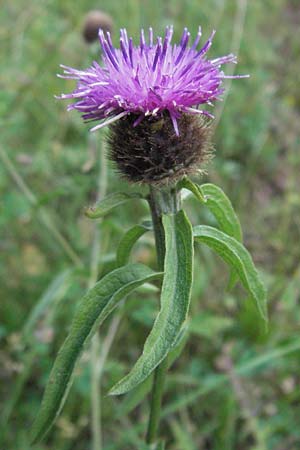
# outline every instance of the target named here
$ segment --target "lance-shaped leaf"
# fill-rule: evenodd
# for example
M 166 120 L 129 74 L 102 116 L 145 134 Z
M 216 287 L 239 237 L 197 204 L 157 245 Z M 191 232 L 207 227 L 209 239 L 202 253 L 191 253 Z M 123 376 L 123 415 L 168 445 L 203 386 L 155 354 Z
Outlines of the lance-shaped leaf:
M 179 190 L 183 188 L 187 189 L 188 190 L 195 195 L 196 198 L 202 203 L 206 203 L 206 199 L 203 193 L 200 188 L 200 186 L 195 183 L 192 182 L 189 178 L 185 177 L 177 183 L 177 189 Z
M 200 185 L 200 189 L 206 200 L 205 204 L 210 210 L 215 217 L 218 223 L 221 230 L 230 236 L 234 237 L 238 241 L 242 242 L 242 232 L 240 222 L 235 212 L 229 199 L 223 191 L 222 189 L 215 185 L 210 183 Z
M 86 343 L 99 326 L 123 298 L 136 288 L 146 282 L 153 280 L 162 276 L 162 273 L 154 272 L 149 268 L 141 264 L 130 264 L 115 270 L 105 276 L 91 289 L 87 293 L 83 298 L 80 303 L 74 317 L 69 334 L 62 346 L 57 356 L 48 381 L 40 410 L 33 426 L 33 442 L 40 440 L 48 431 L 62 408 L 71 384 L 71 377 L 73 373 L 75 365 Z
M 266 291 L 249 253 L 241 243 L 219 230 L 209 226 L 195 226 L 193 232 L 195 240 L 206 244 L 211 248 L 236 272 L 244 287 L 248 292 L 255 303 L 258 313 L 266 323 L 267 321 Z
M 210 183 L 207 183 L 200 186 L 185 177 L 177 185 L 178 189 L 184 188 L 188 190 L 203 204 L 209 209 L 216 219 L 221 230 L 241 242 L 242 240 L 242 232 L 240 222 L 235 212 L 229 199 L 220 187 Z
M 136 225 L 127 231 L 121 240 L 118 246 L 116 260 L 117 258 L 117 265 L 120 266 L 127 264 L 129 259 L 130 253 L 133 246 L 141 236 L 152 229 L 152 223 L 147 221 L 140 225 Z
M 132 193 L 130 194 L 126 193 L 118 192 L 110 195 L 101 200 L 93 206 L 86 209 L 85 211 L 85 215 L 90 218 L 93 219 L 101 218 L 107 214 L 113 209 L 133 199 L 143 199 L 142 195 L 138 193 Z
M 161 295 L 161 304 L 160 311 L 156 319 L 153 327 L 145 343 L 142 355 L 138 360 L 129 374 L 126 376 L 111 389 L 110 394 L 117 395 L 127 392 L 135 387 L 149 376 L 165 357 L 177 342 L 188 312 L 192 282 L 193 268 L 193 242 L 191 225 L 184 212 L 181 211 L 174 215 L 167 215 L 163 216 L 163 222 L 165 233 L 166 253 L 164 267 L 164 276 Z
M 229 199 L 220 187 L 210 183 L 208 183 L 200 186 L 199 188 L 206 199 L 206 205 L 210 210 L 215 217 L 221 230 L 222 231 L 236 239 L 237 241 L 242 242 L 243 238 L 242 235 L 242 231 L 239 219 L 235 212 Z M 233 288 L 238 278 L 238 277 L 234 270 L 232 270 L 230 276 L 228 284 L 228 288 L 229 290 Z
M 137 405 L 141 403 L 151 390 L 153 381 L 151 376 L 141 383 L 124 398 L 123 402 L 119 403 L 118 406 L 117 418 L 123 417 L 131 412 Z M 183 327 L 182 331 L 179 335 L 177 340 L 168 355 L 168 368 L 171 367 L 175 360 L 177 360 L 184 348 L 188 339 L 188 327 Z
M 191 191 L 199 201 L 209 209 L 216 219 L 221 230 L 227 234 L 233 237 L 240 242 L 242 242 L 242 231 L 240 222 L 235 212 L 229 199 L 223 191 L 222 189 L 215 185 L 210 183 L 204 184 L 200 186 L 194 183 L 189 178 L 185 178 L 177 184 L 179 188 L 185 188 Z M 228 287 L 229 290 L 234 286 L 238 278 L 235 272 L 232 269 L 230 276 Z

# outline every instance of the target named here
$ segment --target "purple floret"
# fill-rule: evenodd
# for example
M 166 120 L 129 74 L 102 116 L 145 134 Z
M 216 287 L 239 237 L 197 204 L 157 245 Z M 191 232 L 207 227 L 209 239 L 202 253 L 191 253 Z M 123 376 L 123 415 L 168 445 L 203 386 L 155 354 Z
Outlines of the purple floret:
M 105 36 L 103 31 L 99 29 L 99 37 L 102 48 L 102 66 L 94 61 L 91 67 L 85 70 L 79 70 L 61 65 L 65 73 L 60 77 L 78 80 L 77 87 L 71 94 L 63 94 L 58 98 L 65 99 L 76 99 L 75 103 L 69 105 L 68 110 L 76 109 L 81 112 L 84 120 L 89 121 L 102 121 L 90 130 L 94 131 L 116 121 L 129 114 L 137 115 L 133 126 L 138 125 L 146 116 L 158 117 L 168 110 L 176 133 L 179 134 L 177 120 L 182 113 L 197 114 L 202 114 L 213 117 L 209 112 L 198 108 L 202 104 L 212 105 L 215 100 L 219 99 L 224 90 L 221 86 L 223 78 L 238 78 L 246 76 L 226 76 L 220 67 L 226 63 L 236 63 L 236 58 L 233 54 L 210 60 L 206 58 L 206 54 L 211 46 L 215 32 L 213 32 L 202 48 L 197 49 L 201 36 L 200 27 L 196 38 L 191 47 L 188 46 L 190 34 L 185 27 L 180 43 L 172 45 L 173 27 L 167 27 L 164 38 L 158 37 L 156 43 L 153 42 L 153 32 L 151 27 L 147 43 L 142 29 L 139 46 L 134 46 L 132 38 L 128 38 L 125 28 L 120 30 L 120 48 L 114 48 L 108 31 Z

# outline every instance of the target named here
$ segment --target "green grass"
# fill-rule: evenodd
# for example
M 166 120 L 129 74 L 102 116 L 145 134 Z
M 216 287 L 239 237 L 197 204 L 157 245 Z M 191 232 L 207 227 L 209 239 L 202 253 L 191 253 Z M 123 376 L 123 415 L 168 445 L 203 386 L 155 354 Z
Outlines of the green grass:
M 245 240 L 263 274 L 269 290 L 270 329 L 268 335 L 261 335 L 253 311 L 246 306 L 245 293 L 238 287 L 229 293 L 225 291 L 228 275 L 222 262 L 205 248 L 197 251 L 189 340 L 169 372 L 165 395 L 162 431 L 169 450 L 288 450 L 300 447 L 299 416 L 299 362 L 300 350 L 299 329 L 300 262 L 299 127 L 300 112 L 299 63 L 300 42 L 298 38 L 299 8 L 297 0 L 248 1 L 244 24 L 242 11 L 247 0 L 200 0 L 103 2 L 89 1 L 29 0 L 25 3 L 17 0 L 2 6 L 0 14 L 1 60 L 0 145 L 0 274 L 1 279 L 0 328 L 0 373 L 1 417 L 0 448 L 7 450 L 29 450 L 29 429 L 39 406 L 43 389 L 56 353 L 67 332 L 76 303 L 87 288 L 93 238 L 93 225 L 83 214 L 83 208 L 92 203 L 96 196 L 99 169 L 97 159 L 100 143 L 89 134 L 77 113 L 67 113 L 64 102 L 53 99 L 54 95 L 71 90 L 74 83 L 56 78 L 60 63 L 76 67 L 85 67 L 100 54 L 98 45 L 86 46 L 81 37 L 82 16 L 90 9 L 102 8 L 114 17 L 116 43 L 119 28 L 126 26 L 135 37 L 140 27 L 152 26 L 160 33 L 168 23 L 174 23 L 177 39 L 185 25 L 194 33 L 200 23 L 206 38 L 215 26 L 218 30 L 211 53 L 216 56 L 240 48 L 237 73 L 250 73 L 250 79 L 233 81 L 222 112 L 217 106 L 218 124 L 214 138 L 216 155 L 205 179 L 220 185 L 232 200 L 242 222 Z M 118 315 L 101 328 L 100 344 L 109 351 L 102 373 L 101 404 L 103 450 L 142 450 L 149 409 L 146 397 L 149 383 L 126 397 L 114 398 L 104 396 L 110 387 L 127 372 L 139 355 L 156 311 L 155 293 L 134 295 Z M 89 350 L 84 355 L 66 406 L 47 440 L 35 447 L 39 450 L 88 450 L 91 442 Z M 107 220 L 98 226 L 101 243 L 99 271 L 104 273 L 111 267 L 116 246 L 123 232 L 149 215 L 145 204 L 133 203 L 113 211 Z M 155 258 L 151 237 L 147 236 L 135 248 L 134 259 L 152 265 Z M 212 224 L 212 220 L 194 199 L 188 199 L 185 207 L 194 224 Z M 132 191 L 109 166 L 108 193 L 118 190 Z

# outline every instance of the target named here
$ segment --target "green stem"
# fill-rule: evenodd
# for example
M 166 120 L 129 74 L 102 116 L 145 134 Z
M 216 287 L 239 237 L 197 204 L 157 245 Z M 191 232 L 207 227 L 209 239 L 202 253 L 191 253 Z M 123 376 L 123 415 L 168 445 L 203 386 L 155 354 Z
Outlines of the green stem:
M 151 396 L 150 407 L 150 413 L 147 434 L 146 439 L 146 443 L 151 444 L 155 442 L 157 438 L 158 434 L 159 426 L 162 404 L 162 400 L 164 387 L 168 365 L 168 358 L 166 357 L 158 367 L 155 371 Z
M 162 222 L 162 215 L 165 214 L 171 213 L 175 214 L 180 208 L 180 198 L 175 186 L 171 187 L 163 188 L 159 189 L 159 188 L 150 187 L 149 201 L 151 212 L 154 232 L 156 248 L 157 252 L 157 257 L 158 269 L 163 271 L 164 267 L 165 245 L 164 230 Z
M 164 230 L 162 222 L 162 214 L 175 213 L 180 209 L 180 198 L 174 186 L 172 187 L 162 188 L 162 189 L 150 187 L 149 204 L 150 204 L 156 247 L 158 270 L 164 271 L 165 243 Z M 168 369 L 168 359 L 167 356 L 155 370 L 152 390 L 150 404 L 150 414 L 146 439 L 146 443 L 151 444 L 157 440 L 161 410 L 163 392 L 167 369 Z

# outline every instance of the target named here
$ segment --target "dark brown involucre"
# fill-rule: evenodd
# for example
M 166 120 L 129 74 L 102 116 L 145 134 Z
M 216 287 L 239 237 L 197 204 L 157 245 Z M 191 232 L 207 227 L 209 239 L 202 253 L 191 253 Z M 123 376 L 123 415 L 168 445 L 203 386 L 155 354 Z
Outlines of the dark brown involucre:
M 162 184 L 178 180 L 184 175 L 201 171 L 206 162 L 211 158 L 212 153 L 210 121 L 202 116 L 183 114 L 178 121 L 179 136 L 176 135 L 170 117 L 167 113 L 158 119 L 150 118 L 146 119 L 136 127 L 132 127 L 137 117 L 133 113 L 111 125 L 108 139 L 111 159 L 115 164 L 121 175 L 130 181 L 151 184 Z

